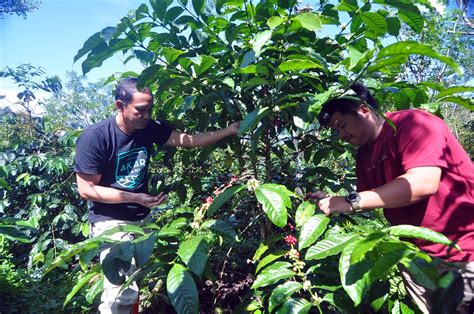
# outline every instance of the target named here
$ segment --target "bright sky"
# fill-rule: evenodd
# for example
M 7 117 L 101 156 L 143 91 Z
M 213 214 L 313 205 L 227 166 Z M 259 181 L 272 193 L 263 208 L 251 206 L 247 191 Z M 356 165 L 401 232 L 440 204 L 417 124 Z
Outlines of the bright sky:
M 15 15 L 9 15 L 0 20 L 0 70 L 7 66 L 14 68 L 22 63 L 30 63 L 35 66 L 44 67 L 47 76 L 59 75 L 64 83 L 66 71 L 75 71 L 82 74 L 81 64 L 85 57 L 73 64 L 74 57 L 83 44 L 90 36 L 108 26 L 115 26 L 129 11 L 137 8 L 142 3 L 148 3 L 147 0 L 43 0 L 38 10 L 29 13 L 26 19 Z M 129 70 L 141 71 L 141 67 L 137 62 L 132 61 L 123 66 L 119 53 L 110 60 L 108 60 L 100 67 L 94 69 L 86 75 L 91 82 L 101 78 L 107 77 L 116 72 L 123 72 Z M 14 84 L 8 80 L 0 79 L 0 95 L 6 95 L 7 99 L 0 100 L 0 107 L 11 104 L 17 101 L 16 96 L 17 91 Z

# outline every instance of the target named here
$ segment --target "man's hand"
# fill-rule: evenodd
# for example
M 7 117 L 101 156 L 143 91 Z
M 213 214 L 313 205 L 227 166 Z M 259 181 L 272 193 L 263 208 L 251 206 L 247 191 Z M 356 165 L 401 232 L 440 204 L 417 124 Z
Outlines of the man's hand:
M 309 200 L 316 203 L 316 202 L 320 200 L 320 199 L 327 198 L 328 196 L 327 194 L 321 191 L 315 191 L 317 192 L 312 192 L 307 194 L 305 198 L 305 200 Z
M 234 123 L 230 124 L 227 128 L 231 136 L 232 135 L 238 135 L 240 126 L 240 122 L 232 122 Z
M 328 216 L 335 213 L 345 213 L 353 211 L 351 205 L 347 202 L 345 197 L 339 196 L 333 196 L 335 197 L 330 197 L 324 198 L 319 200 L 318 205 L 319 209 L 325 213 Z
M 136 196 L 136 200 L 135 202 L 143 206 L 150 208 L 158 205 L 166 201 L 168 195 L 167 194 L 161 193 L 156 196 L 152 196 L 148 194 L 144 193 L 137 193 Z

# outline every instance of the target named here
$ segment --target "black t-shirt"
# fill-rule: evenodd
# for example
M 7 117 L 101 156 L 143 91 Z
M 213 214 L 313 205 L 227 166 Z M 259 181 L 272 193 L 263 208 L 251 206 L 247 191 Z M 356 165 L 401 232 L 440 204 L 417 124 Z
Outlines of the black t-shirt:
M 101 174 L 101 179 L 98 185 L 136 193 L 148 193 L 148 179 L 147 172 L 153 143 L 163 146 L 169 138 L 173 129 L 166 121 L 160 121 L 150 120 L 145 128 L 136 131 L 131 135 L 126 134 L 118 127 L 114 116 L 88 127 L 79 137 L 76 144 L 75 172 L 87 174 Z M 99 202 L 93 202 L 90 212 L 89 218 L 91 222 L 105 221 L 110 219 L 137 221 L 149 215 L 150 209 L 135 203 L 106 204 Z

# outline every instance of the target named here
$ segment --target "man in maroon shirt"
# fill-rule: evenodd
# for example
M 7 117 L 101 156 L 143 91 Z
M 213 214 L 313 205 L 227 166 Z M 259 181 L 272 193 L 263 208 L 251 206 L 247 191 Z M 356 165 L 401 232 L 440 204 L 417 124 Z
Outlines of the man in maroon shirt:
M 394 122 L 395 128 L 390 125 L 365 102 L 355 98 L 345 97 L 328 101 L 323 107 L 319 116 L 320 124 L 337 131 L 340 137 L 351 145 L 359 147 L 356 165 L 358 183 L 357 190 L 345 196 L 326 197 L 318 201 L 319 208 L 327 215 L 335 213 L 348 213 L 372 210 L 376 208 L 384 208 L 384 214 L 391 225 L 408 224 L 429 228 L 443 234 L 458 244 L 462 251 L 450 250 L 445 246 L 422 240 L 414 240 L 419 247 L 430 254 L 448 261 L 462 263 L 462 268 L 474 271 L 474 167 L 470 158 L 442 120 L 433 115 L 421 110 L 405 110 L 386 114 L 387 118 Z M 474 275 L 467 270 L 463 275 L 465 286 L 463 306 L 468 308 L 473 296 Z M 423 287 L 417 286 L 411 294 L 422 311 L 430 312 L 430 305 Z M 320 195 L 313 194 L 315 200 Z

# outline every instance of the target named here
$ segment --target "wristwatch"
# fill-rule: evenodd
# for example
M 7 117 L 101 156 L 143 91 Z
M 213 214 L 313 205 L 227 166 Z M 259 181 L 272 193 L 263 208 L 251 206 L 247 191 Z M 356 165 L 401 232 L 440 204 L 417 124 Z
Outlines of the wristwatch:
M 351 205 L 352 212 L 362 212 L 362 208 L 360 206 L 360 202 L 361 198 L 359 193 L 355 191 L 351 191 L 346 197 L 346 201 Z

